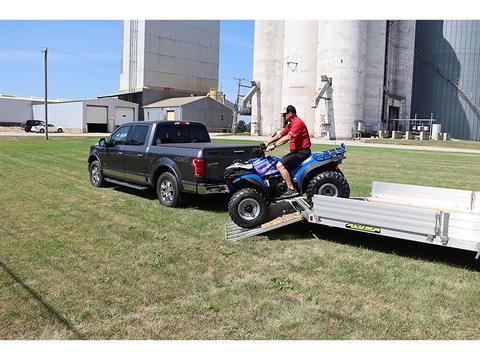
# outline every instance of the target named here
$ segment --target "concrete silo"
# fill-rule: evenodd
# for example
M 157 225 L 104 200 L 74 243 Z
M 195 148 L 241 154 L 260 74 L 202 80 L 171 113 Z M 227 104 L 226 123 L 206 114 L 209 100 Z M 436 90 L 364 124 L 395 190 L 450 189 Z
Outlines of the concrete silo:
M 455 138 L 480 141 L 480 20 L 463 20 L 416 21 L 415 57 L 412 108 L 412 114 L 416 114 L 420 118 L 429 118 L 431 114 L 442 126 L 442 132 L 448 132 Z
M 382 118 L 387 122 L 392 119 L 405 119 L 410 117 L 410 108 L 413 77 L 413 68 L 415 29 L 415 21 L 407 20 L 396 20 L 394 21 L 387 21 L 386 42 L 386 60 L 384 85 L 385 89 L 384 96 L 383 114 Z M 387 124 L 381 126 L 386 129 L 391 127 Z
M 367 50 L 367 21 L 362 20 L 348 21 L 329 21 L 324 20 L 319 21 L 318 36 L 317 88 L 321 88 L 321 74 L 332 78 L 332 87 L 327 95 L 330 100 L 320 103 L 316 111 L 316 130 L 324 126 L 331 139 L 351 139 L 356 127 L 356 122 L 363 120 L 366 54 Z
M 321 20 L 285 21 L 266 21 L 256 20 L 254 56 L 254 79 L 260 86 L 260 92 L 252 103 L 252 128 L 257 129 L 254 122 L 258 121 L 261 134 L 268 135 L 282 126 L 280 113 L 286 105 L 293 104 L 314 137 L 328 137 L 332 139 L 351 139 L 357 131 L 359 121 L 365 125 L 363 133 L 376 134 L 381 128 L 382 119 L 405 118 L 410 116 L 415 27 L 415 21 L 360 20 L 334 21 Z M 331 79 L 331 86 L 325 93 L 319 92 L 326 83 L 326 79 Z M 315 100 L 316 110 L 311 107 Z
M 384 78 L 385 58 L 386 28 L 386 20 L 374 20 L 367 23 L 367 44 L 364 95 L 363 121 L 365 125 L 365 132 L 372 133 L 378 130 L 382 113 L 382 102 Z
M 252 134 L 269 135 L 274 131 L 282 126 L 281 116 L 282 106 L 282 89 L 283 67 L 284 35 L 284 21 L 280 20 L 266 21 L 255 21 L 254 50 L 254 61 L 253 78 L 260 87 L 260 91 L 252 98 Z
M 318 38 L 318 21 L 314 20 L 285 20 L 284 43 L 283 70 L 282 103 L 282 108 L 286 108 L 290 104 L 295 106 L 299 117 L 304 120 L 310 133 L 314 134 L 314 121 L 315 111 L 311 106 L 312 100 L 316 92 L 316 78 Z

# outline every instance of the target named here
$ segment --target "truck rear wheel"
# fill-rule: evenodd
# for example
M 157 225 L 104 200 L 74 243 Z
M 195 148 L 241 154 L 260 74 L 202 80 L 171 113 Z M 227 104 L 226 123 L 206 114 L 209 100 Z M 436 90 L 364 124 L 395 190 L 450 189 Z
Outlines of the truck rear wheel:
M 264 196 L 258 191 L 252 188 L 246 188 L 238 191 L 231 197 L 228 206 L 229 213 L 231 218 L 234 223 L 241 227 L 248 228 L 253 228 L 265 222 L 268 214 L 268 203 Z
M 306 193 L 307 197 L 307 201 L 312 204 L 314 195 L 321 195 L 326 196 L 348 198 L 350 194 L 350 190 L 349 185 L 343 174 L 337 172 L 331 171 L 325 171 L 313 177 L 310 181 L 308 185 Z
M 182 196 L 177 179 L 173 174 L 166 172 L 159 176 L 156 187 L 157 195 L 159 201 L 163 206 L 170 207 L 177 207 L 181 205 Z

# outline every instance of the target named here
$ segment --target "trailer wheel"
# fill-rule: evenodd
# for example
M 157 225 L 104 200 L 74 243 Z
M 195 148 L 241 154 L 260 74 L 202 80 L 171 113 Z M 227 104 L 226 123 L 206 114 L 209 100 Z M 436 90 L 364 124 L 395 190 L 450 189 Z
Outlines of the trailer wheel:
M 237 191 L 231 198 L 228 205 L 229 214 L 234 223 L 241 227 L 248 228 L 253 228 L 265 222 L 268 214 L 268 202 L 260 192 L 252 188 L 247 188 Z
M 345 177 L 341 174 L 337 172 L 331 171 L 325 171 L 313 177 L 308 185 L 306 193 L 307 197 L 307 201 L 312 204 L 314 195 L 321 195 L 326 196 L 348 198 L 350 194 L 350 188 L 348 183 Z

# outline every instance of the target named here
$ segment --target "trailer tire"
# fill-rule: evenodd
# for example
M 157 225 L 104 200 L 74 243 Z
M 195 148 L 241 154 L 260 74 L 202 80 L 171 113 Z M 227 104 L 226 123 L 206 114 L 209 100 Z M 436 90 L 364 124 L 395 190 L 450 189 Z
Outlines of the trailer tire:
M 236 192 L 231 198 L 228 205 L 229 214 L 233 222 L 240 227 L 249 228 L 253 228 L 265 222 L 268 214 L 269 204 L 267 200 L 258 190 L 251 188 L 245 188 Z
M 307 188 L 306 194 L 308 203 L 311 205 L 313 201 L 313 195 L 320 195 L 336 197 L 348 198 L 350 194 L 350 188 L 348 183 L 345 177 L 340 173 L 332 171 L 325 171 L 314 176 L 310 181 Z

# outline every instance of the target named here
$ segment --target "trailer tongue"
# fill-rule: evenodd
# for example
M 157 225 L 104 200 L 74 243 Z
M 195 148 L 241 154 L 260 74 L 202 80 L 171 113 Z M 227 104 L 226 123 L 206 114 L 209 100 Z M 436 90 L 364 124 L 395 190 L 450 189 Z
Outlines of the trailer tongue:
M 229 222 L 225 226 L 225 239 L 234 241 L 261 234 L 302 220 L 317 224 L 397 238 L 477 252 L 476 259 L 480 257 L 480 192 L 380 182 L 373 182 L 370 197 L 356 198 L 349 199 L 315 195 L 311 207 L 302 196 L 288 200 L 294 212 L 275 219 L 254 229 L 243 229 Z

